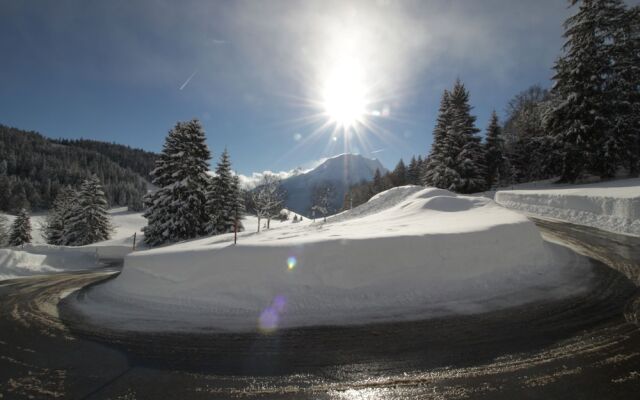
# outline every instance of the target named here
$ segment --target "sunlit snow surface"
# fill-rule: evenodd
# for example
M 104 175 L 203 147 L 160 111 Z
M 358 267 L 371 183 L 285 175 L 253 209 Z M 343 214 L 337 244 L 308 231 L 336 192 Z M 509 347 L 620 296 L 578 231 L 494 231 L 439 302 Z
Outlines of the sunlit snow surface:
M 116 329 L 176 331 L 260 331 L 267 334 L 280 329 L 303 326 L 365 323 L 417 319 L 457 313 L 476 313 L 542 299 L 556 298 L 577 293 L 585 288 L 591 276 L 589 266 L 581 259 L 569 252 L 544 243 L 535 226 L 522 215 L 505 209 L 486 198 L 455 195 L 445 190 L 407 186 L 385 191 L 358 208 L 330 218 L 327 223 L 272 222 L 272 228 L 256 234 L 252 229 L 239 235 L 238 245 L 233 246 L 231 235 L 211 237 L 131 254 L 126 259 L 123 273 L 113 280 L 90 289 L 75 306 L 92 321 Z M 255 228 L 255 221 L 250 219 L 244 225 Z

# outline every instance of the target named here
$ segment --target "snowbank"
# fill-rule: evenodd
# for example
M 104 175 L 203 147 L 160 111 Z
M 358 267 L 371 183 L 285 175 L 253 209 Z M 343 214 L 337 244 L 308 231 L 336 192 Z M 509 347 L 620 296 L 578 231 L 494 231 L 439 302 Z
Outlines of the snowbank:
M 62 248 L 39 246 L 37 250 L 28 246 L 24 250 L 0 249 L 0 280 L 10 279 L 20 277 L 61 272 L 65 270 L 73 270 L 90 268 L 96 265 L 96 258 L 90 253 L 84 253 Z
M 519 210 L 532 215 L 562 220 L 576 224 L 590 226 L 609 231 L 632 235 L 640 236 L 640 179 L 627 179 L 621 180 L 559 188 L 549 185 L 534 190 L 514 190 L 498 191 L 495 196 L 496 202 L 508 208 Z
M 114 231 L 110 240 L 79 247 L 52 246 L 44 243 L 41 226 L 45 218 L 44 214 L 31 217 L 33 243 L 20 248 L 14 248 L 0 249 L 0 280 L 72 270 L 92 268 L 100 266 L 97 260 L 122 259 L 132 251 L 134 232 L 137 236 L 137 248 L 143 246 L 141 228 L 146 225 L 146 220 L 142 217 L 141 213 L 129 212 L 124 207 L 110 210 Z M 9 220 L 13 221 L 14 216 L 8 216 Z
M 74 304 L 87 318 L 115 329 L 175 331 L 186 330 L 230 331 L 272 330 L 299 326 L 366 323 L 385 320 L 404 320 L 454 313 L 470 313 L 569 294 L 582 290 L 590 276 L 588 267 L 559 250 L 553 252 L 543 242 L 535 226 L 522 215 L 505 209 L 486 198 L 458 196 L 442 189 L 405 187 L 393 189 L 377 196 L 363 206 L 331 218 L 327 223 L 301 224 L 278 224 L 272 229 L 258 234 L 246 232 L 240 235 L 237 247 L 231 244 L 232 235 L 223 235 L 135 253 L 127 256 L 122 274 L 115 279 L 90 289 Z

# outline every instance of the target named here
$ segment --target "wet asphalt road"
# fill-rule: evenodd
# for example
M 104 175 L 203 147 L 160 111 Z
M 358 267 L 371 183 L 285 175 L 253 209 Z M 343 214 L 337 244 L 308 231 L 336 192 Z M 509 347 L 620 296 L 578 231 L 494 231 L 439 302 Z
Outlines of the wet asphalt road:
M 0 399 L 47 398 L 94 399 L 326 398 L 331 399 L 474 398 L 508 399 L 521 398 L 637 399 L 640 392 L 640 332 L 638 325 L 640 269 L 640 238 L 627 237 L 563 223 L 535 220 L 547 240 L 568 244 L 577 251 L 594 258 L 592 290 L 560 301 L 543 302 L 484 314 L 358 327 L 297 329 L 269 334 L 183 335 L 110 332 L 82 321 L 72 309 L 75 293 L 60 301 L 61 294 L 113 277 L 113 270 L 73 273 L 0 282 Z

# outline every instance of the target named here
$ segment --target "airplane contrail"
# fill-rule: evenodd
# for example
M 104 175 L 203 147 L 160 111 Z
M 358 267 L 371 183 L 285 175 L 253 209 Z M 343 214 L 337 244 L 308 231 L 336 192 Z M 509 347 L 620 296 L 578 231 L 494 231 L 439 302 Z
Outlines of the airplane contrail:
M 378 153 L 384 151 L 385 149 L 383 148 L 381 149 L 376 150 L 369 152 L 372 154 Z
M 192 79 L 197 73 L 197 70 L 195 70 L 187 79 L 180 87 L 179 90 L 182 91 L 189 83 Z

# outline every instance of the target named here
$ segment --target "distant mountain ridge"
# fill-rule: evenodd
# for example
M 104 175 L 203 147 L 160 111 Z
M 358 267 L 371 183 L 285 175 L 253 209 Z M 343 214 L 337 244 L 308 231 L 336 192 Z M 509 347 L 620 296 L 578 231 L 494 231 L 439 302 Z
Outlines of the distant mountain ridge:
M 318 185 L 328 183 L 334 186 L 335 192 L 331 202 L 332 212 L 341 209 L 345 196 L 350 186 L 363 181 L 371 181 L 377 169 L 382 175 L 388 171 L 377 159 L 371 159 L 357 154 L 347 153 L 329 158 L 316 167 L 309 171 L 291 176 L 282 181 L 282 186 L 287 192 L 285 207 L 300 214 L 310 216 L 313 189 Z
M 90 140 L 73 140 L 51 139 L 33 131 L 27 131 L 0 124 L 0 210 L 12 212 L 21 207 L 37 210 L 49 209 L 60 188 L 66 185 L 78 186 L 88 175 L 95 174 L 101 179 L 110 206 L 127 206 L 138 209 L 142 207 L 142 197 L 146 194 L 148 177 L 157 155 L 151 153 L 121 145 Z

